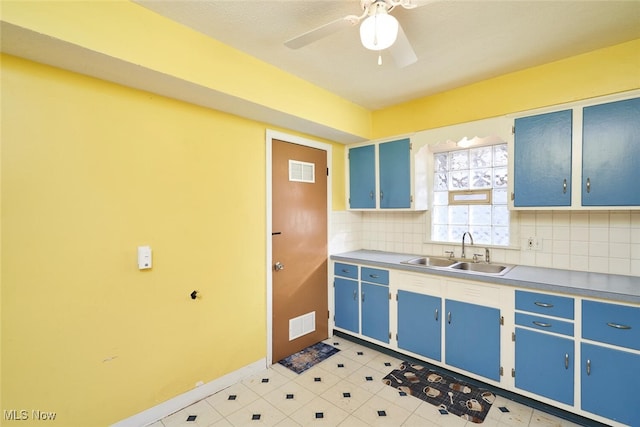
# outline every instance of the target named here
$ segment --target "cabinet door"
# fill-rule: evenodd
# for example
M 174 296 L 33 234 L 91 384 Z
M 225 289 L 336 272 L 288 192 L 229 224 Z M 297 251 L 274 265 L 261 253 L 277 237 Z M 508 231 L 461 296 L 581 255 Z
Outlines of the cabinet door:
M 583 143 L 582 206 L 640 206 L 640 191 L 636 188 L 640 178 L 640 116 L 640 98 L 639 98 L 586 107 L 583 111 Z
M 389 343 L 389 292 L 388 287 L 365 283 L 362 283 L 362 293 L 361 297 L 362 307 L 362 334 L 383 342 Z
M 637 425 L 640 418 L 640 413 L 637 388 L 640 383 L 640 355 L 590 344 L 583 343 L 581 347 L 582 360 L 581 373 L 581 404 L 583 410 L 629 425 Z
M 411 208 L 411 202 L 410 154 L 410 139 L 403 139 L 396 141 L 383 143 L 379 144 L 379 162 L 380 184 L 380 208 Z
M 572 121 L 572 110 L 562 111 L 515 119 L 514 166 L 514 206 L 519 207 L 571 206 Z
M 500 367 L 500 313 L 499 309 L 451 300 L 446 300 L 445 305 L 446 316 L 445 333 L 445 363 L 466 370 L 496 381 L 500 379 L 499 371 Z
M 359 334 L 359 319 L 358 282 L 356 281 L 336 277 L 334 281 L 335 319 L 335 323 L 336 327 L 342 328 Z
M 351 209 L 376 208 L 375 155 L 375 145 L 368 145 L 349 149 L 349 205 Z
M 398 294 L 398 347 L 435 360 L 441 361 L 441 321 L 442 315 L 441 298 L 400 290 Z
M 574 399 L 574 340 L 527 330 L 528 329 L 516 328 L 515 355 L 515 384 L 518 388 L 532 392 L 569 405 L 573 405 Z

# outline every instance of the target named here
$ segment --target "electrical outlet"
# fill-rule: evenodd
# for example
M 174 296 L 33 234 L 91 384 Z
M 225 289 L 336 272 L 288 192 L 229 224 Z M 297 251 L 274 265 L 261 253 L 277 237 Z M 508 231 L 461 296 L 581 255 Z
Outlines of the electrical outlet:
M 540 251 L 542 248 L 542 239 L 535 236 L 531 236 L 527 240 L 526 250 L 535 251 Z

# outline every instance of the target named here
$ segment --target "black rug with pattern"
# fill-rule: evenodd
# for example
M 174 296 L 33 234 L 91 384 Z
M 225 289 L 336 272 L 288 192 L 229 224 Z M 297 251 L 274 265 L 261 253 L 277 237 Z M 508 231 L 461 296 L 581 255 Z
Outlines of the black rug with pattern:
M 491 391 L 474 386 L 442 373 L 425 367 L 421 365 L 405 361 L 399 367 L 383 378 L 385 384 L 396 388 L 400 391 L 418 398 L 438 407 L 442 415 L 447 413 L 459 416 L 464 419 L 476 423 L 482 423 L 489 411 L 495 399 L 495 395 Z

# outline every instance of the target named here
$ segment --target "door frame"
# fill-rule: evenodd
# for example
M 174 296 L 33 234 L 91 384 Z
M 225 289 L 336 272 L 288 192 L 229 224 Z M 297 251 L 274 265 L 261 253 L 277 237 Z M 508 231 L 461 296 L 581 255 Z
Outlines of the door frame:
M 272 354 L 273 345 L 272 328 L 273 303 L 272 294 L 273 289 L 272 274 L 273 257 L 272 248 L 272 141 L 275 139 L 290 143 L 318 149 L 325 151 L 327 158 L 327 166 L 330 172 L 327 177 L 327 256 L 329 256 L 330 248 L 331 225 L 330 216 L 332 209 L 332 175 L 331 171 L 332 159 L 332 145 L 316 141 L 301 137 L 267 129 L 266 132 L 266 237 L 266 263 L 265 267 L 266 285 L 266 337 L 267 351 L 266 358 L 267 366 L 273 365 Z M 329 297 L 329 287 L 327 283 L 327 296 L 331 312 L 331 300 Z M 327 268 L 329 271 L 329 263 L 327 263 Z M 328 278 L 330 272 L 327 270 Z M 329 331 L 331 331 L 330 325 L 329 323 Z M 330 319 L 327 319 L 328 324 Z

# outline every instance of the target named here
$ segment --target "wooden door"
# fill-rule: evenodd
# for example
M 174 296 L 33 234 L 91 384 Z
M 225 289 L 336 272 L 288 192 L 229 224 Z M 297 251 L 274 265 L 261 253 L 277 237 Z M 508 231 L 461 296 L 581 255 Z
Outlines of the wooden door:
M 327 199 L 327 151 L 273 139 L 272 144 L 272 300 L 272 360 L 276 362 L 328 337 L 328 290 Z

